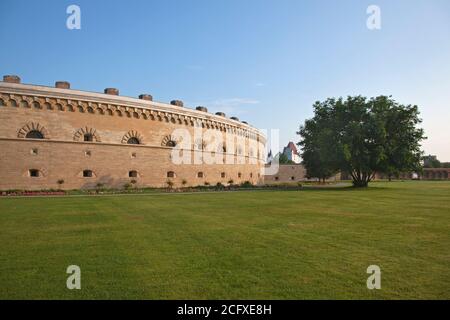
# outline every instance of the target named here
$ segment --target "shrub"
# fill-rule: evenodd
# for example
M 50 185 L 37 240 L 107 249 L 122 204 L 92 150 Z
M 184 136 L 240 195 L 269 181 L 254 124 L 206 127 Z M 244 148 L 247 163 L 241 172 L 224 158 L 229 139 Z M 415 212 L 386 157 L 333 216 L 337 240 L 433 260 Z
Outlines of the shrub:
M 187 183 L 187 180 L 185 179 L 184 178 L 181 182 L 184 187 Z
M 241 183 L 240 187 L 245 188 L 252 188 L 253 186 L 253 185 L 250 181 L 246 181 L 242 183 Z
M 229 185 L 232 185 L 234 183 L 233 179 L 230 179 L 228 182 Z
M 61 189 L 61 186 L 65 183 L 64 179 L 60 179 L 58 180 L 57 181 L 58 186 L 59 184 L 59 189 Z
M 124 184 L 124 188 L 125 190 L 129 190 L 132 186 L 130 182 L 129 184 L 128 182 Z
M 222 190 L 226 187 L 220 182 L 219 181 L 216 185 L 216 189 L 221 190 Z
M 174 185 L 174 182 L 171 180 L 167 180 L 166 182 L 168 189 L 172 189 Z

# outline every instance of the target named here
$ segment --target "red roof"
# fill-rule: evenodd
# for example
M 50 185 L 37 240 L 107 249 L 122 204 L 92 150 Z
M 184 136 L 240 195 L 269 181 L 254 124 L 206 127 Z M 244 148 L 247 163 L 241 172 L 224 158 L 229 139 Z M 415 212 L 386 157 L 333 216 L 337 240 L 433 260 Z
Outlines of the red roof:
M 297 148 L 296 147 L 294 143 L 290 141 L 287 146 L 289 148 L 296 154 L 298 154 Z

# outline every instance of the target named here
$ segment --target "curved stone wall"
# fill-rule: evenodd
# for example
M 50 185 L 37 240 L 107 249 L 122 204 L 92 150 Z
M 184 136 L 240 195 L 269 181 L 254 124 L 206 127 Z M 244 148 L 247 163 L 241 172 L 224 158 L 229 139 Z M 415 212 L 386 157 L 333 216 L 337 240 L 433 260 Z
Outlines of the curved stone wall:
M 190 186 L 221 183 L 225 184 L 232 179 L 234 183 L 249 181 L 256 184 L 262 181 L 263 177 L 265 138 L 258 130 L 244 123 L 226 118 L 221 112 L 217 115 L 211 114 L 203 107 L 196 110 L 184 107 L 182 102 L 167 104 L 153 101 L 150 94 L 141 95 L 140 99 L 118 96 L 118 89 L 108 88 L 105 94 L 71 90 L 70 83 L 59 81 L 56 88 L 23 84 L 15 77 L 5 78 L 0 87 L 0 189 L 40 189 L 61 188 L 65 189 L 92 188 L 98 185 L 117 188 L 129 183 L 142 187 L 164 187 L 169 179 L 176 186 Z M 181 155 L 186 160 L 181 163 L 175 158 Z

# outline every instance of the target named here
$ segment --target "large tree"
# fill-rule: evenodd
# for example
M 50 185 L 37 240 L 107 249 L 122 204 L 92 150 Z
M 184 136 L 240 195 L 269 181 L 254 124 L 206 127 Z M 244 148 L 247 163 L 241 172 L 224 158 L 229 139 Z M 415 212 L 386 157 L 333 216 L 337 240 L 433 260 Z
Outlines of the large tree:
M 350 173 L 355 187 L 366 187 L 376 173 L 384 173 L 390 176 L 396 175 L 401 172 L 419 169 L 421 156 L 420 142 L 424 137 L 423 129 L 417 127 L 421 122 L 417 106 L 399 104 L 390 97 L 384 96 L 368 99 L 361 96 L 348 97 L 345 101 L 342 97 L 338 99 L 331 98 L 314 104 L 314 118 L 305 121 L 298 133 L 302 139 L 298 144 L 302 151 L 303 162 L 309 175 L 323 179 L 339 171 Z

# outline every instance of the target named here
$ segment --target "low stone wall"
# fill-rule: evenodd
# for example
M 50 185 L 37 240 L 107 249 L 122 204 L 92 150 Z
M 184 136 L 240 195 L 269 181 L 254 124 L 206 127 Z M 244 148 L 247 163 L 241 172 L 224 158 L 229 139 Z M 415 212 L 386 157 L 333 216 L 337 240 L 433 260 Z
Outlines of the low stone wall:
M 303 165 L 299 164 L 294 165 L 290 164 L 288 165 L 280 165 L 277 173 L 272 175 L 267 173 L 270 166 L 266 165 L 266 173 L 264 176 L 264 182 L 268 184 L 279 183 L 288 183 L 308 181 L 318 181 L 318 179 L 308 179 L 306 170 Z M 327 180 L 328 181 L 336 181 L 340 180 L 340 174 L 337 175 Z

